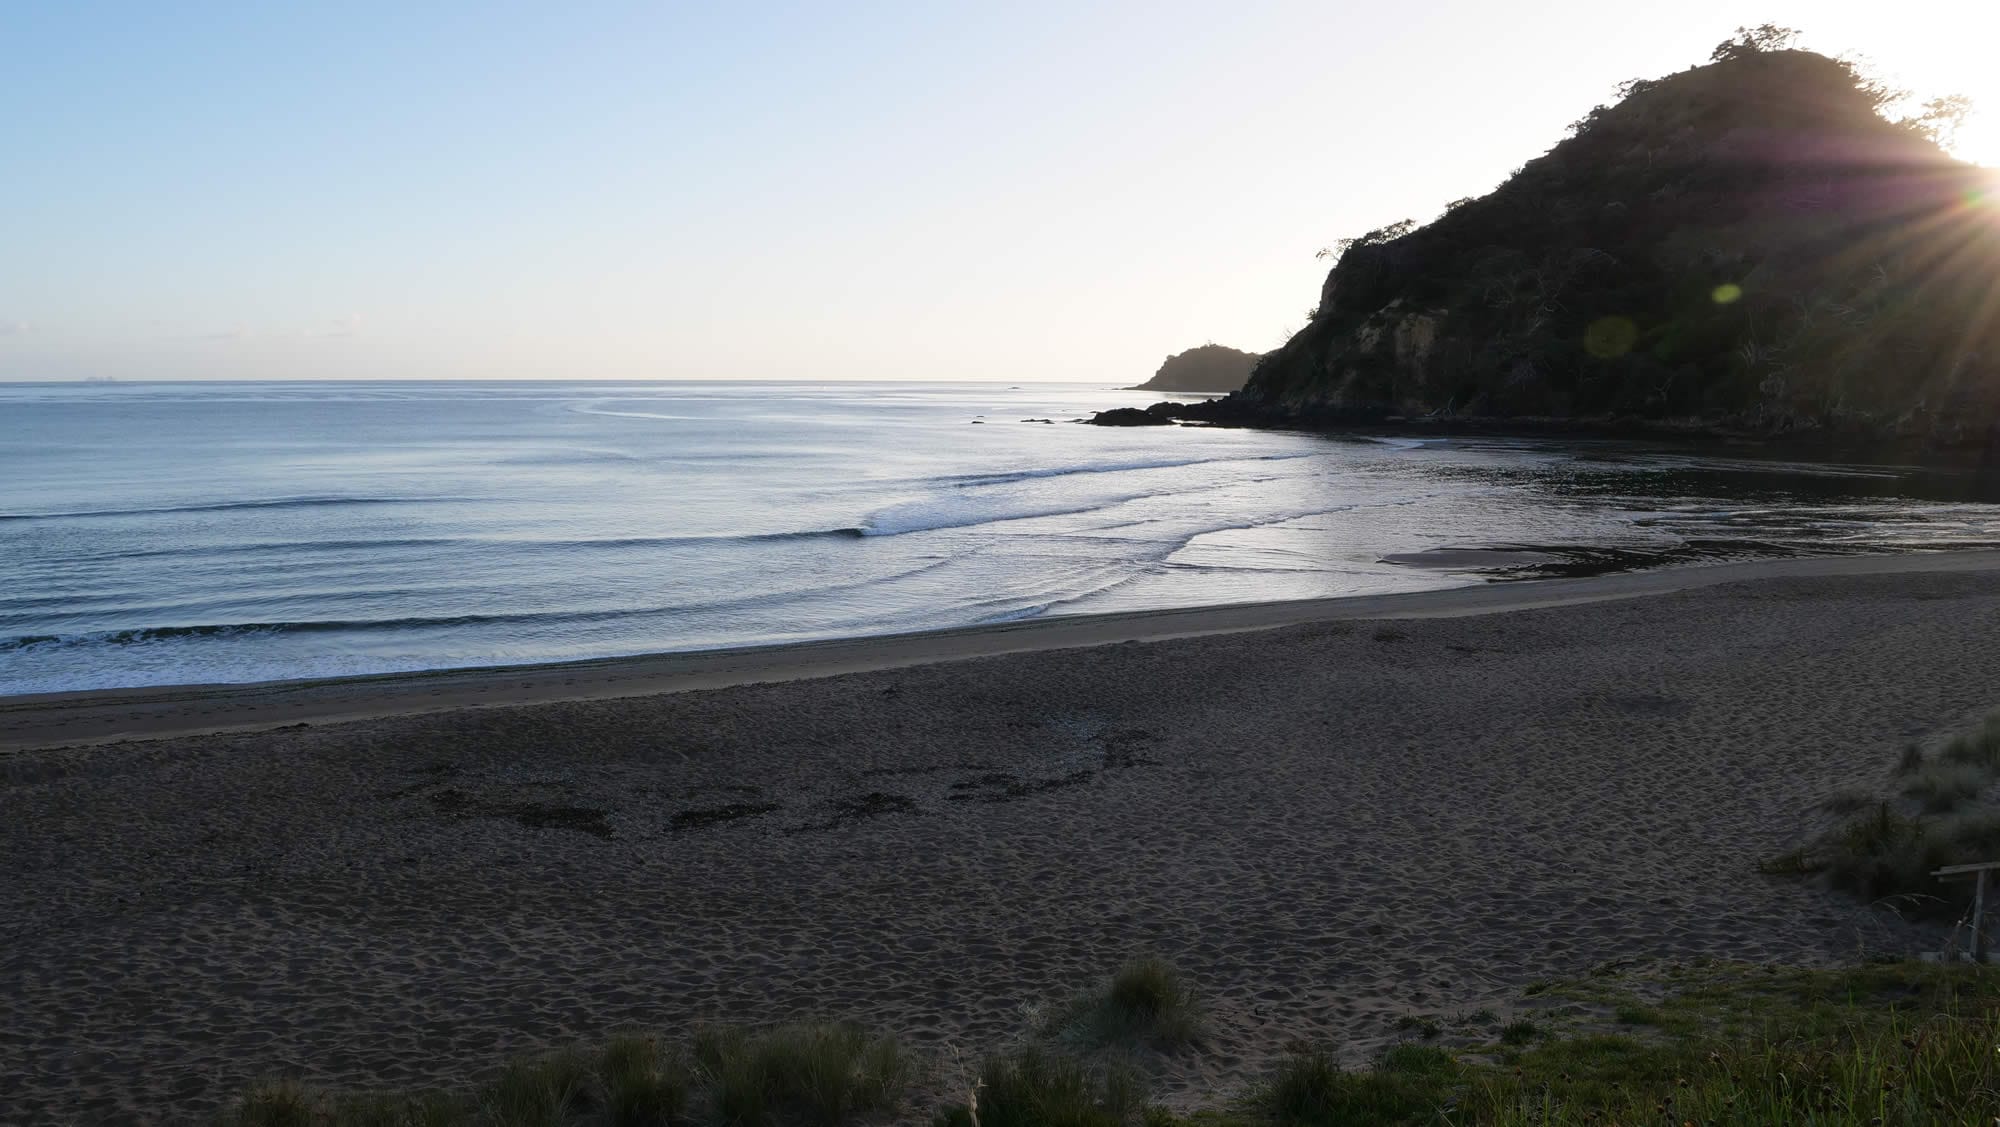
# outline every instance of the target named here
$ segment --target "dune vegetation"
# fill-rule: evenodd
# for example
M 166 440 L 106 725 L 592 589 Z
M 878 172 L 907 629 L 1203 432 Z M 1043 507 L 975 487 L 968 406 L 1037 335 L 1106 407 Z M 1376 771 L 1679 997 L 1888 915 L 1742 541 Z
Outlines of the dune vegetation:
M 1149 1077 L 1174 1054 L 1206 1052 L 1200 1041 L 1160 1042 L 1150 1018 L 1195 1002 L 1170 966 L 1153 960 L 1096 997 L 1113 1005 L 1132 1003 L 1123 1039 L 1079 1045 L 1035 1034 L 967 1065 L 955 1055 L 922 1060 L 887 1037 L 844 1025 L 804 1025 L 764 1031 L 707 1028 L 680 1039 L 624 1032 L 600 1045 L 514 1062 L 476 1089 L 431 1092 L 333 1093 L 280 1078 L 255 1086 L 222 1121 L 230 1127 L 667 1127 L 671 1125 L 825 1125 L 930 1122 L 946 1127 L 1338 1127 L 1349 1124 L 1873 1124 L 1990 1123 L 2000 1107 L 2000 976 L 1984 967 L 1894 961 L 1826 971 L 1724 963 L 1607 967 L 1573 982 L 1535 984 L 1517 1003 L 1512 1021 L 1489 1009 L 1429 1016 L 1424 1037 L 1390 1046 L 1364 1067 L 1350 1067 L 1335 1046 L 1295 1045 L 1247 1090 L 1215 1094 L 1197 1109 L 1171 1109 L 1149 1098 Z
M 2000 711 L 1968 731 L 1955 734 L 1930 751 L 1918 744 L 1909 745 L 1893 764 L 1886 764 L 1882 783 L 1876 788 L 1849 788 L 1830 797 L 1825 805 L 1842 819 L 1797 848 L 1763 861 L 1759 867 L 1768 874 L 1807 877 L 1821 875 L 1833 886 L 1870 901 L 1884 901 L 1911 914 L 1951 917 L 1966 910 L 1972 889 L 1970 880 L 1942 881 L 1931 874 L 1947 866 L 2000 860 L 2000 741 Z

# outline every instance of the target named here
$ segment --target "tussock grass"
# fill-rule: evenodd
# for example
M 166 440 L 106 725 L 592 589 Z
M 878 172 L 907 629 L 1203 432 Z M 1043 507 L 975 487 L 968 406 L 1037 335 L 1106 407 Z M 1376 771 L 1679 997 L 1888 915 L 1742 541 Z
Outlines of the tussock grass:
M 1802 876 L 1824 873 L 1830 885 L 1871 901 L 1895 899 L 1922 914 L 1948 914 L 1962 908 L 1970 894 L 1965 882 L 1942 884 L 1929 874 L 1942 866 L 2000 859 L 2000 808 L 1988 798 L 2000 780 L 2000 712 L 1994 712 L 1969 731 L 1954 736 L 1931 758 L 1914 742 L 1903 749 L 1894 769 L 1898 795 L 1873 797 L 1852 788 L 1835 793 L 1823 805 L 1847 819 L 1809 843 L 1758 862 L 1758 871 L 1771 875 Z
M 946 1109 L 935 1120 L 942 1127 L 1124 1127 L 1142 1107 L 1145 1094 L 1135 1074 L 1117 1065 L 1095 1070 L 1076 1060 L 1032 1044 L 1013 1053 L 989 1057 L 980 1068 L 972 1094 L 967 1103 Z
M 1803 876 L 1823 871 L 1825 865 L 1815 852 L 1805 847 L 1799 847 L 1757 862 L 1758 871 L 1768 875 L 1791 876 Z
M 907 1063 L 894 1039 L 872 1036 L 858 1027 L 846 1025 L 791 1026 L 757 1035 L 734 1028 L 707 1029 L 696 1036 L 694 1056 L 717 1120 L 732 1124 L 756 1124 L 776 1121 L 834 1125 L 848 1122 L 853 1116 L 893 1105 L 910 1075 Z
M 1161 958 L 1147 956 L 1128 961 L 1097 991 L 1079 998 L 1054 1013 L 1044 1028 L 1058 1040 L 1094 1049 L 1116 1044 L 1146 1043 L 1169 1050 L 1198 1042 L 1203 1029 L 1202 1007 L 1176 967 Z
M 573 1050 L 515 1064 L 505 1071 L 481 1100 L 481 1117 L 500 1127 L 540 1127 L 545 1124 L 559 1124 L 584 1115 L 599 1102 L 592 1063 L 582 1052 Z
M 1953 738 L 1940 752 L 1939 758 L 1947 762 L 1971 766 L 1992 773 L 2000 770 L 2000 711 L 1986 717 L 1978 728 Z
M 800 1025 L 759 1032 L 721 1028 L 700 1031 L 686 1050 L 642 1034 L 617 1034 L 596 1051 L 570 1050 L 511 1063 L 488 1085 L 472 1093 L 399 1093 L 347 1094 L 318 1091 L 292 1080 L 276 1080 L 255 1086 L 222 1121 L 230 1127 L 626 1127 L 842 1125 L 896 1107 L 906 1096 L 912 1072 L 895 1041 L 844 1025 Z
M 1941 763 L 1926 767 L 1912 775 L 1903 787 L 1904 795 L 1916 800 L 1926 813 L 1949 813 L 1979 795 L 1990 782 L 1989 772 L 1981 767 L 1965 763 Z
M 1413 1034 L 1425 1040 L 1435 1039 L 1441 1035 L 1444 1030 L 1438 1020 L 1426 1015 L 1411 1015 L 1407 1014 L 1397 1018 L 1396 1027 L 1399 1031 Z
M 2000 859 L 2000 809 L 1962 811 L 1948 817 L 1920 817 L 1900 814 L 1884 802 L 1874 811 L 1846 823 L 1815 845 L 1767 860 L 1759 868 L 1768 873 L 1800 874 L 1824 871 L 1831 885 L 1868 900 L 1904 897 L 1912 909 L 1925 914 L 1956 912 L 1969 894 L 1968 888 L 1938 882 L 1930 873 L 1949 865 Z
M 1925 764 L 1926 758 L 1923 750 L 1920 744 L 1913 742 L 1905 745 L 1900 754 L 1896 769 L 1896 774 L 1907 774 L 1915 772 Z
M 664 1049 L 656 1039 L 642 1034 L 628 1034 L 615 1037 L 605 1045 L 599 1068 L 604 1087 L 604 1119 L 617 1127 L 654 1127 L 683 1121 L 691 1096 L 692 1079 L 683 1055 Z
M 1943 853 L 1920 820 L 1897 813 L 1885 802 L 1872 812 L 1847 823 L 1836 832 L 1825 846 L 1825 869 L 1832 884 L 1869 900 L 1927 889 L 1933 882 L 1928 873 L 1941 864 Z
M 288 1078 L 275 1078 L 255 1084 L 246 1094 L 237 1109 L 223 1122 L 241 1127 L 309 1127 L 314 1123 L 318 1099 L 301 1082 Z
M 1315 1050 L 1295 1054 L 1282 1062 L 1272 1080 L 1250 1100 L 1252 1112 L 1273 1123 L 1304 1127 L 1344 1127 L 1349 1124 L 1410 1122 L 1431 1117 L 1441 1105 L 1459 1073 L 1459 1063 L 1444 1049 L 1408 1044 L 1390 1048 L 1373 1069 L 1351 1072 L 1342 1070 L 1327 1052 Z

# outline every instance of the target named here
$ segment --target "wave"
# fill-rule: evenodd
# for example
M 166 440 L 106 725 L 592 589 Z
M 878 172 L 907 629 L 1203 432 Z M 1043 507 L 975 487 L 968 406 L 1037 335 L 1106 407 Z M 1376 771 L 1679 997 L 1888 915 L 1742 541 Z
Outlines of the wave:
M 567 407 L 571 413 L 604 417 L 674 421 L 699 421 L 702 416 L 640 411 L 623 411 L 602 409 L 600 404 L 572 404 Z
M 998 500 L 981 501 L 969 498 L 946 498 L 915 502 L 882 510 L 868 517 L 856 534 L 868 537 L 890 536 L 945 529 L 970 527 L 1043 517 L 1071 515 L 1096 511 L 1153 495 L 1143 493 L 1084 501 L 1005 504 Z
M 337 506 L 419 504 L 435 502 L 463 502 L 471 499 L 455 497 L 395 497 L 303 496 L 295 497 L 123 509 L 107 509 L 20 513 L 0 513 L 0 522 L 130 516 L 322 507 Z
M 659 546 L 745 542 L 775 542 L 820 539 L 856 539 L 872 534 L 863 527 L 846 526 L 834 528 L 756 533 L 729 533 L 681 536 L 652 536 L 546 541 L 506 541 L 510 547 L 546 545 L 561 548 L 582 547 L 587 548 L 604 547 Z
M 572 625 L 626 621 L 776 605 L 889 584 L 944 568 L 957 561 L 952 557 L 941 557 L 893 573 L 828 584 L 734 596 L 705 602 L 584 610 L 393 617 L 370 619 L 332 619 L 167 625 L 63 634 L 39 633 L 0 638 L 0 656 L 41 647 L 83 648 L 129 646 L 197 639 L 242 638 L 331 633 L 386 633 L 398 631 L 505 625 Z
M 1185 497 L 1214 490 L 1236 488 L 1246 483 L 1244 478 L 1180 486 L 1162 482 L 1120 493 L 1083 498 L 1034 498 L 1015 491 L 981 494 L 970 492 L 982 487 L 1001 486 L 1037 479 L 1200 465 L 1208 466 L 1308 459 L 1324 456 L 1320 451 L 1241 457 L 1165 458 L 1111 463 L 1096 463 L 929 479 L 929 484 L 949 485 L 954 491 L 878 510 L 862 522 L 860 535 L 875 537 L 999 523 L 1043 517 L 1074 515 L 1111 509 L 1127 503 L 1172 493 Z
M 1059 466 L 993 473 L 949 476 L 932 479 L 957 488 L 971 488 L 1044 478 L 1103 473 L 1111 473 L 1239 462 L 1285 461 L 1324 456 L 1320 451 L 1254 456 L 1233 456 L 1151 459 L 1136 461 Z
M 0 639 L 0 654 L 44 646 L 124 646 L 189 639 L 342 632 L 384 631 L 560 619 L 581 620 L 616 617 L 629 612 L 572 612 L 568 614 L 483 614 L 375 619 L 285 621 L 157 626 L 72 634 L 39 634 Z
M 422 548 L 503 549 L 510 551 L 526 551 L 688 545 L 796 540 L 821 538 L 852 539 L 867 535 L 859 526 L 823 529 L 752 533 L 533 540 L 472 537 L 437 537 L 292 541 L 140 549 L 72 557 L 67 563 L 91 563 L 171 557 L 192 558 L 308 554 L 318 552 L 363 551 Z

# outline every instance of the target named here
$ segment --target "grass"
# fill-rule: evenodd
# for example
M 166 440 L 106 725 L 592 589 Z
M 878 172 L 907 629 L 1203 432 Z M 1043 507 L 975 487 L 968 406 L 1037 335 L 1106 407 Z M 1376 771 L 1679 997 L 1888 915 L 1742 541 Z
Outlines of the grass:
M 1640 1036 L 1594 1032 L 1550 1039 L 1528 1050 L 1499 1057 L 1499 1067 L 1478 1071 L 1457 1098 L 1459 1121 L 1496 1124 L 1641 1122 L 1870 1124 L 1989 1123 L 2000 1106 L 2000 978 L 1984 969 L 1897 962 L 1829 972 L 1726 967 L 1682 980 L 1677 992 L 1654 1007 L 1658 1027 Z
M 1930 890 L 1930 871 L 1942 864 L 1943 855 L 1921 820 L 1897 813 L 1885 801 L 1872 812 L 1852 820 L 1835 832 L 1826 849 L 1825 868 L 1832 886 L 1850 891 L 1866 900 Z
M 1897 796 L 1882 796 L 1851 788 L 1837 792 L 1823 805 L 1846 819 L 1806 844 L 1759 861 L 1757 870 L 1770 875 L 1800 877 L 1824 873 L 1828 884 L 1869 901 L 1893 900 L 1921 915 L 1948 915 L 1961 911 L 1970 897 L 1966 882 L 1942 883 L 1929 874 L 1948 865 L 2000 859 L 2000 807 L 1985 798 L 2000 781 L 2000 712 L 1992 713 L 1970 730 L 1953 736 L 1931 757 L 1916 743 L 1904 747 L 1894 767 Z
M 1947 813 L 1955 810 L 1981 793 L 1990 782 L 1989 771 L 1984 767 L 1965 762 L 1945 762 L 1927 766 L 1912 774 L 1902 788 L 1905 796 L 1915 799 L 1926 813 Z
M 940 1112 L 935 1121 L 942 1127 L 1122 1127 L 1143 1107 L 1144 1092 L 1133 1072 L 1118 1066 L 1094 1069 L 1079 1061 L 1032 1044 L 1013 1053 L 989 1057 L 981 1066 L 968 1101 Z
M 1264 1081 L 1232 1100 L 1186 1117 L 1147 1105 L 1138 1073 L 1118 1059 L 1091 1061 L 1038 1042 L 988 1058 L 933 1118 L 942 1127 L 1328 1127 L 1338 1124 L 1586 1125 L 1612 1123 L 1891 1125 L 1992 1123 L 2000 1105 L 2000 972 L 1983 967 L 1896 962 L 1824 971 L 1723 964 L 1624 972 L 1542 985 L 1539 1020 L 1508 1023 L 1492 1043 L 1453 1050 L 1421 1042 L 1393 1045 L 1366 1068 L 1347 1069 L 1325 1048 L 1305 1048 L 1284 1058 Z M 631 1033 L 590 1051 L 574 1050 L 515 1063 L 476 1091 L 347 1095 L 280 1080 L 258 1085 L 222 1122 L 233 1127 L 657 1127 L 864 1125 L 919 1120 L 917 1071 L 893 1041 L 848 1025 L 801 1025 L 771 1030 L 707 1029 L 680 1045 Z
M 1799 847 L 1757 862 L 1758 871 L 1767 875 L 1792 876 L 1810 875 L 1824 870 L 1825 865 L 1817 853 L 1807 847 Z
M 1926 757 L 1920 744 L 1913 742 L 1905 745 L 1900 754 L 1896 770 L 1897 774 L 1910 774 L 1921 768 L 1926 763 Z
M 1143 1044 L 1173 1050 L 1199 1041 L 1203 1027 L 1202 1008 L 1176 967 L 1161 958 L 1147 956 L 1128 961 L 1097 991 L 1079 998 L 1056 1012 L 1044 1026 L 1057 1040 L 1089 1048 Z
M 694 1057 L 707 1082 L 715 1119 L 732 1125 L 778 1122 L 836 1125 L 851 1121 L 855 1116 L 893 1106 L 910 1074 L 897 1042 L 848 1025 L 802 1025 L 756 1034 L 729 1027 L 704 1031 L 695 1038 Z
M 1765 872 L 1825 872 L 1831 885 L 1872 901 L 1898 897 L 1919 914 L 1954 914 L 1970 894 L 1963 883 L 1943 884 L 1929 874 L 1948 865 L 2000 858 L 2000 810 L 1961 811 L 1945 818 L 1902 815 L 1883 802 L 1875 811 L 1847 822 L 1813 847 L 1768 860 L 1759 867 Z
M 1659 1014 L 1649 1006 L 1633 1003 L 1618 1004 L 1614 1011 L 1614 1020 L 1623 1025 L 1646 1026 L 1659 1024 L 1661 1019 Z
M 467 1093 L 337 1093 L 318 1090 L 286 1078 L 256 1085 L 222 1121 L 229 1127 L 621 1127 L 841 1125 L 896 1107 L 907 1096 L 911 1072 L 895 1041 L 845 1025 L 798 1025 L 754 1033 L 730 1027 L 704 1030 L 684 1049 L 638 1033 L 614 1036 L 596 1051 L 570 1050 L 513 1062 L 485 1087 Z
M 1941 751 L 1939 758 L 1947 762 L 1975 767 L 1990 774 L 2000 771 L 2000 711 L 1988 716 L 1975 730 L 1955 736 Z
M 1438 1020 L 1430 1016 L 1410 1015 L 1406 1014 L 1398 1018 L 1396 1026 L 1399 1031 L 1413 1034 L 1425 1040 L 1437 1039 L 1442 1033 L 1442 1027 Z
M 1389 1049 L 1373 1068 L 1360 1071 L 1343 1071 L 1329 1053 L 1317 1050 L 1297 1053 L 1284 1061 L 1268 1084 L 1249 1101 L 1252 1114 L 1273 1123 L 1303 1127 L 1344 1127 L 1349 1124 L 1399 1123 L 1428 1118 L 1436 1112 L 1458 1074 L 1459 1065 L 1447 1051 L 1427 1046 L 1401 1045 Z
M 1325 1052 L 1296 1053 L 1235 1115 L 1162 1121 L 1202 1127 L 1321 1127 L 1334 1124 L 1477 1124 L 1495 1127 L 1592 1127 L 1604 1124 L 1808 1124 L 1841 1127 L 1870 1125 L 1991 1124 L 2000 1105 L 2000 975 L 1982 968 L 1896 962 L 1828 972 L 1729 965 L 1636 978 L 1608 989 L 1601 979 L 1548 988 L 1551 1001 L 1612 1000 L 1620 1019 L 1642 1013 L 1653 1020 L 1642 1032 L 1618 1033 L 1584 1024 L 1559 1031 L 1534 1027 L 1481 1056 L 1416 1045 L 1397 1046 L 1367 1071 L 1346 1072 Z

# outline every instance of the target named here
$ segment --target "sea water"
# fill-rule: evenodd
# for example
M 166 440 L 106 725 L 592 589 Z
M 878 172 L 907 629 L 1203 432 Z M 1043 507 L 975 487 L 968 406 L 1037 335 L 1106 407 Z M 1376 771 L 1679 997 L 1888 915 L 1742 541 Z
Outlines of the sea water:
M 233 682 L 523 663 L 913 631 L 1054 615 L 1415 590 L 1525 576 L 1775 555 L 1984 546 L 2000 542 L 2000 512 L 1975 478 L 1878 468 L 1773 463 L 1634 444 L 1344 436 L 1196 427 L 1100 428 L 1075 424 L 1096 409 L 1145 404 L 1157 396 L 1096 386 L 879 383 L 267 383 L 0 384 L 0 694 L 181 683 Z M 1515 548 L 1516 557 L 1434 556 L 1466 566 L 1425 566 L 1425 553 L 1450 548 Z

